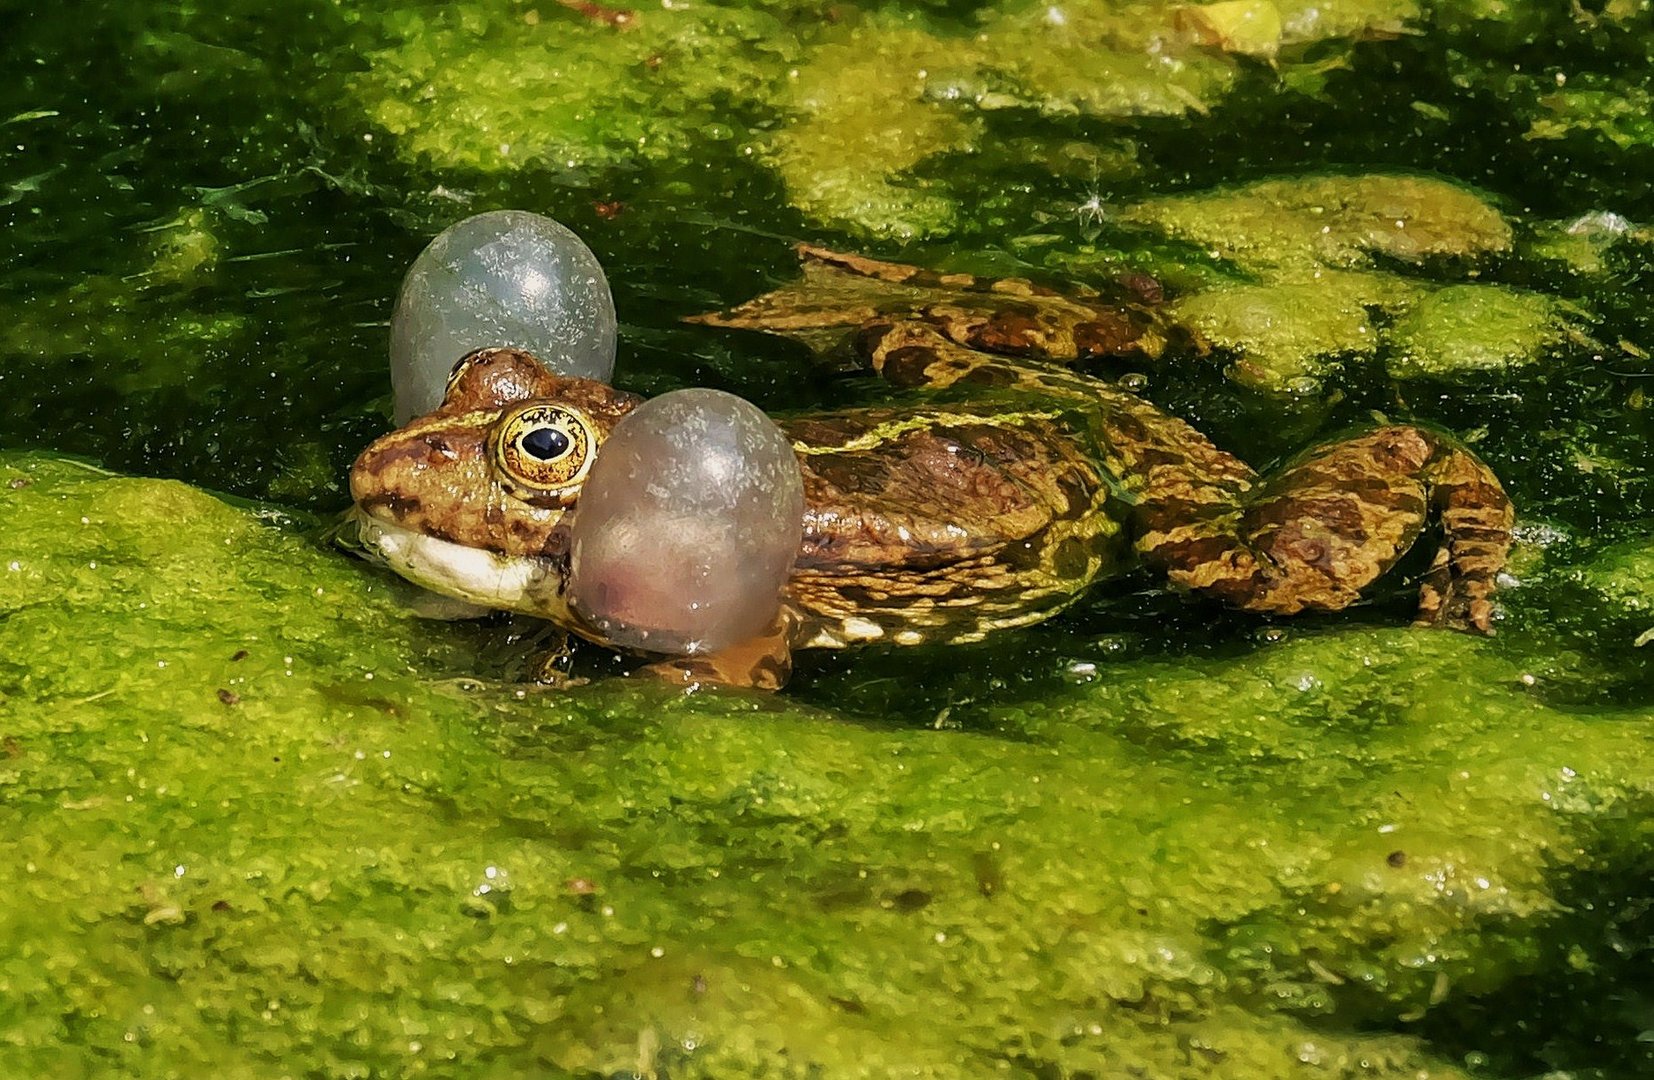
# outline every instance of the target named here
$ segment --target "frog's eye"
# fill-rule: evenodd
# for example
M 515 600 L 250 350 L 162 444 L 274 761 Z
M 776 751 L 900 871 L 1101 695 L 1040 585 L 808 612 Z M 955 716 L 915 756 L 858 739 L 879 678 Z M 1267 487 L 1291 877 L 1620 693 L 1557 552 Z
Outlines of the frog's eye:
M 561 405 L 533 404 L 519 409 L 508 415 L 498 427 L 494 449 L 497 463 L 511 481 L 541 495 L 555 495 L 576 487 L 583 481 L 590 467 L 596 438 L 590 420 L 577 409 Z

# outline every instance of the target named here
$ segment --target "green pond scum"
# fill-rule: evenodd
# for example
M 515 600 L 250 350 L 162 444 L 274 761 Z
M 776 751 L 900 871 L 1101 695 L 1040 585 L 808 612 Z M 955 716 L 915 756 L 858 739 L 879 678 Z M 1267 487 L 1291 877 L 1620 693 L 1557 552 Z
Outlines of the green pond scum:
M 927 1078 L 1613 1080 L 1654 1075 L 1654 385 L 1654 121 L 1654 13 L 1648 0 L 959 0 L 323 2 L 0 2 L 0 884 L 0 1077 Z M 521 620 L 437 621 L 403 585 L 331 546 L 348 461 L 390 422 L 386 324 L 399 275 L 431 235 L 462 216 L 503 206 L 542 211 L 576 228 L 608 267 L 622 328 L 617 382 L 642 393 L 714 385 L 776 410 L 867 402 L 884 392 L 781 341 L 681 324 L 792 279 L 799 240 L 957 271 L 1159 289 L 1179 340 L 1159 358 L 1110 371 L 1259 466 L 1376 416 L 1454 430 L 1503 477 L 1521 517 L 1496 637 L 1409 629 L 1413 565 L 1342 615 L 1272 621 L 1222 612 L 1129 577 L 1047 624 L 964 648 L 809 653 L 785 694 L 672 693 L 599 648 L 576 650 L 571 689 L 522 682 L 543 632 Z

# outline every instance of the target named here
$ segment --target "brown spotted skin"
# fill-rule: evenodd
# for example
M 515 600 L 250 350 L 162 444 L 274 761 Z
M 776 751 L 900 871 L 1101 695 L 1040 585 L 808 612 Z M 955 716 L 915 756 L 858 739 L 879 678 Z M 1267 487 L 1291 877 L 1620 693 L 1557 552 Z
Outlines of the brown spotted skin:
M 1165 572 L 1172 584 L 1250 611 L 1278 614 L 1343 609 L 1408 551 L 1433 518 L 1441 524 L 1443 543 L 1421 589 L 1419 623 L 1491 632 L 1495 579 L 1508 554 L 1514 512 L 1497 479 L 1483 463 L 1449 436 L 1418 427 L 1388 426 L 1320 446 L 1264 478 L 1181 421 L 1110 383 L 1067 370 L 1066 365 L 1096 356 L 1156 352 L 1166 338 L 1146 302 L 1159 291 L 1134 288 L 1143 305 L 1114 307 L 1115 321 L 1135 329 L 1114 339 L 1127 344 L 1087 351 L 1081 344 L 1110 322 L 1097 314 L 1106 306 L 1092 293 L 1061 296 L 1026 282 L 988 282 L 962 275 L 942 274 L 801 246 L 805 280 L 702 322 L 782 333 L 822 346 L 821 329 L 838 328 L 852 353 L 897 386 L 1081 403 L 1063 418 L 1098 468 L 1103 488 L 1117 487 L 1132 507 L 1123 515 L 1131 547 L 1145 564 Z M 994 586 L 1000 562 L 958 569 Z M 1011 341 L 992 336 L 1011 327 L 1006 310 L 1024 321 Z M 871 282 L 888 283 L 904 291 L 883 300 Z M 1015 310 L 999 306 L 1002 295 L 1018 298 Z M 1081 572 L 1073 579 L 1082 586 L 1100 575 Z
M 1127 508 L 1083 435 L 1085 410 L 1082 403 L 1043 396 L 997 395 L 924 408 L 857 410 L 782 421 L 799 454 L 806 494 L 805 534 L 787 596 L 800 615 L 800 644 L 833 647 L 880 639 L 899 643 L 975 641 L 993 630 L 1035 622 L 1071 602 L 1092 583 L 1130 563 L 1122 522 Z
M 1173 332 L 1135 283 L 1122 284 L 1122 298 L 1106 300 L 1094 291 L 1080 286 L 1062 293 L 1018 278 L 988 279 L 966 274 L 949 274 L 802 245 L 803 278 L 797 283 L 758 298 L 725 313 L 712 313 L 687 320 L 713 326 L 754 329 L 789 335 L 827 352 L 868 324 L 919 320 L 935 326 L 955 343 L 1001 355 L 1036 357 L 1059 361 L 1160 355 Z
M 722 683 L 772 689 L 786 682 L 793 649 L 879 641 L 900 644 L 962 642 L 1047 618 L 1093 585 L 1139 561 L 1163 572 L 1175 586 L 1251 611 L 1281 614 L 1344 608 L 1409 549 L 1434 519 L 1444 542 L 1421 590 L 1419 622 L 1491 632 L 1495 579 L 1509 550 L 1510 503 L 1488 468 L 1447 435 L 1409 426 L 1385 426 L 1315 448 L 1264 477 L 1189 426 L 1117 386 L 1067 367 L 1095 357 L 1157 355 L 1170 337 L 1152 305 L 1159 291 L 1135 283 L 1129 300 L 1110 302 L 1087 290 L 1059 293 L 1020 280 L 988 281 L 805 247 L 803 280 L 700 323 L 781 333 L 870 368 L 896 387 L 925 392 L 915 404 L 786 417 L 807 492 L 804 538 L 776 627 L 753 641 L 714 656 L 662 661 L 643 670 L 678 684 Z M 503 413 L 528 401 L 574 404 L 593 418 L 599 441 L 639 399 L 590 381 L 549 376 L 526 354 L 492 349 L 486 362 L 466 367 L 439 409 L 370 445 L 352 470 L 352 494 L 364 512 L 441 538 L 505 554 L 562 557 L 570 496 L 553 506 L 523 501 L 496 477 L 488 442 Z
M 1174 584 L 1207 594 L 1245 610 L 1281 614 L 1342 609 L 1408 551 L 1433 515 L 1440 520 L 1445 541 L 1421 590 L 1419 622 L 1492 632 L 1494 578 L 1508 555 L 1513 516 L 1509 501 L 1488 468 L 1448 437 L 1418 427 L 1387 426 L 1317 448 L 1233 498 L 1216 497 L 1209 486 L 1185 488 L 1175 481 L 1143 503 L 1135 544 L 1147 564 L 1164 570 Z
M 485 349 L 467 358 L 461 380 L 451 384 L 440 408 L 376 440 L 359 456 L 350 473 L 352 497 L 359 510 L 401 526 L 451 542 L 512 555 L 559 557 L 566 546 L 565 507 L 524 500 L 503 481 L 489 443 L 505 409 L 530 400 L 551 400 L 580 407 L 604 435 L 642 399 L 595 381 L 551 375 L 533 356 L 515 349 Z

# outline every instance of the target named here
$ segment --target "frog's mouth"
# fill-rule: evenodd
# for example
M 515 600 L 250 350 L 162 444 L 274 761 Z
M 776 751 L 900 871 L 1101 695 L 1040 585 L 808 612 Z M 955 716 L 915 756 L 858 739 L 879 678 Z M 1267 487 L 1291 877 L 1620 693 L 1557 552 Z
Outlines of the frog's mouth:
M 350 511 L 349 522 L 355 529 L 354 545 L 364 556 L 381 563 L 400 576 L 431 591 L 488 608 L 518 612 L 551 620 L 566 625 L 573 620 L 564 597 L 565 559 L 503 554 L 443 540 L 385 521 L 357 506 Z

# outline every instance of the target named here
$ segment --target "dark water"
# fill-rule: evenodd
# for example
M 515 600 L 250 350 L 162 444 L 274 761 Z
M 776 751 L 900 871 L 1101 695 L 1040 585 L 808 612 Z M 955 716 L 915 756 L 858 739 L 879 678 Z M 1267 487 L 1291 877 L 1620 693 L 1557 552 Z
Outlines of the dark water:
M 950 233 L 904 245 L 826 229 L 788 206 L 773 174 L 729 138 L 696 146 L 694 156 L 570 174 L 533 170 L 487 174 L 408 160 L 352 106 L 346 88 L 378 41 L 372 17 L 346 19 L 331 5 L 297 5 L 277 13 L 134 4 L 17 13 L 4 40 L 0 209 L 5 225 L 0 301 L 15 329 L 5 337 L 0 440 L 85 454 L 113 467 L 323 510 L 342 504 L 341 472 L 365 438 L 384 426 L 384 324 L 399 273 L 434 231 L 464 213 L 497 206 L 531 206 L 576 227 L 608 266 L 626 336 L 618 380 L 648 391 L 702 383 L 736 390 L 774 408 L 843 400 L 825 378 L 798 379 L 803 354 L 768 342 L 680 329 L 677 317 L 743 299 L 789 273 L 788 240 L 806 239 L 931 262 L 947 258 L 1014 265 L 1005 241 L 1036 230 L 1080 238 L 1090 227 L 1069 209 L 1094 194 L 1121 205 L 1147 195 L 1307 171 L 1420 170 L 1476 185 L 1520 222 L 1608 209 L 1639 222 L 1654 213 L 1648 145 L 1621 146 L 1588 130 L 1557 139 L 1528 138 L 1534 83 L 1599 76 L 1614 86 L 1646 79 L 1642 22 L 1583 24 L 1562 5 L 1536 4 L 1502 35 L 1480 24 L 1354 47 L 1315 97 L 1283 93 L 1270 68 L 1247 65 L 1236 89 L 1205 115 L 1109 122 L 988 110 L 978 152 L 932 163 L 969 212 Z M 1399 391 L 1368 370 L 1345 373 L 1336 408 L 1293 406 L 1239 392 L 1208 367 L 1168 365 L 1156 395 L 1251 460 L 1267 460 L 1376 406 L 1457 427 L 1488 427 L 1482 446 L 1527 511 L 1595 534 L 1622 532 L 1650 513 L 1648 411 L 1628 404 L 1648 372 L 1631 356 L 1558 355 L 1516 384 Z M 1587 281 L 1518 260 L 1485 269 L 1481 279 L 1529 285 L 1591 302 L 1599 340 L 1649 341 L 1642 245 L 1612 251 L 1613 273 Z M 1120 138 L 1135 139 L 1143 168 L 1096 185 L 1027 161 L 1027 147 Z M 170 221 L 198 211 L 220 246 L 214 272 L 157 282 L 147 274 Z M 1580 449 L 1617 462 L 1614 473 L 1576 484 L 1572 455 Z M 778 122 L 743 106 L 720 118 L 755 137 Z M 1104 236 L 1125 249 L 1143 242 L 1127 233 Z M 1535 447 L 1532 434 L 1555 430 L 1562 436 Z

